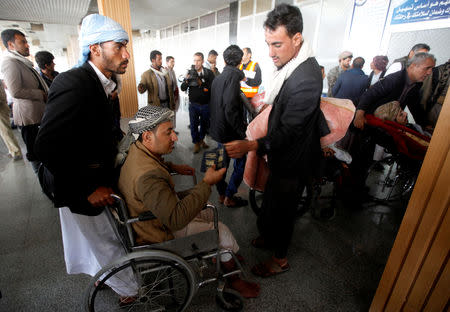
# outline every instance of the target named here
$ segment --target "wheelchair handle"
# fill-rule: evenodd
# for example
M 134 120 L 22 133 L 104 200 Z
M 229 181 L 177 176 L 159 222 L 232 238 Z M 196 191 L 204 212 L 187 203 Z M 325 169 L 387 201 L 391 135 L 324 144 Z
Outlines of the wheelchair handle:
M 208 208 L 212 209 L 214 217 L 214 228 L 217 229 L 218 229 L 218 211 L 217 207 L 216 207 L 213 205 L 208 203 L 206 206 L 206 208 Z

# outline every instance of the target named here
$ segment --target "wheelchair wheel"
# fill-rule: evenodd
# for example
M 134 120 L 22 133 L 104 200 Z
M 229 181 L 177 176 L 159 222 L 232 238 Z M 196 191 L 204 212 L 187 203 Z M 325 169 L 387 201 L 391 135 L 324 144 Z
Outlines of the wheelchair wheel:
M 301 197 L 299 204 L 297 208 L 296 215 L 298 218 L 302 216 L 310 209 L 312 196 L 312 188 L 306 187 L 301 194 L 298 195 Z M 263 192 L 258 191 L 250 188 L 249 193 L 249 199 L 250 205 L 253 211 L 257 215 L 259 215 L 262 206 L 263 196 Z
M 92 280 L 85 294 L 85 303 L 86 311 L 92 312 L 105 311 L 171 311 L 176 312 L 185 310 L 197 290 L 194 272 L 187 262 L 172 253 L 154 250 L 132 253 L 100 270 Z M 112 282 L 115 288 L 131 294 L 136 292 L 136 296 L 130 296 L 127 304 L 119 303 L 119 296 L 110 288 L 101 287 Z
M 216 295 L 216 303 L 218 304 L 222 311 L 225 311 L 238 312 L 242 310 L 244 306 L 244 299 L 237 291 L 230 289 L 225 289 L 220 293 L 222 294 L 218 293 Z
M 368 194 L 373 200 L 384 202 L 409 199 L 415 184 L 416 175 L 407 168 L 403 168 L 399 163 L 396 157 L 391 156 L 376 162 L 371 165 L 368 171 L 365 182 L 366 186 L 368 189 Z

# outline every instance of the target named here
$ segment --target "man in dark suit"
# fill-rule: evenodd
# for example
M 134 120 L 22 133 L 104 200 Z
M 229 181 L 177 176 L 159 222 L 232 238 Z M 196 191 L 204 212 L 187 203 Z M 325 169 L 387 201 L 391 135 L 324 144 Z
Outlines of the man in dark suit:
M 128 35 L 119 24 L 107 17 L 95 13 L 84 18 L 80 33 L 80 45 L 82 49 L 79 66 L 57 76 L 52 83 L 44 115 L 36 142 L 36 152 L 44 167 L 40 169 L 40 179 L 46 192 L 53 199 L 55 206 L 59 208 L 67 272 L 72 275 L 82 273 L 93 275 L 103 266 L 125 253 L 117 240 L 108 221 L 104 206 L 113 203 L 112 196 L 117 179 L 114 170 L 114 162 L 117 144 L 112 106 L 110 97 L 116 87 L 115 75 L 125 73 L 130 55 L 127 50 Z M 131 272 L 124 272 L 122 279 L 130 281 L 127 287 L 122 287 L 120 281 L 112 281 L 109 286 L 121 296 L 122 302 L 135 295 L 137 290 Z
M 412 115 L 416 123 L 423 127 L 427 126 L 426 114 L 424 109 L 420 104 L 420 90 L 424 80 L 431 74 L 436 61 L 435 57 L 431 54 L 427 53 L 417 53 L 408 61 L 407 68 L 389 75 L 375 84 L 362 95 L 355 114 L 354 125 L 356 128 L 363 129 L 365 121 L 364 114 L 372 114 L 380 106 L 392 101 L 399 101 L 402 109 L 407 106 Z
M 336 83 L 333 87 L 332 93 L 336 98 L 347 99 L 351 100 L 355 106 L 357 105 L 361 96 L 367 87 L 368 81 L 368 76 L 364 73 L 362 69 L 364 65 L 365 61 L 362 57 L 358 57 L 353 60 L 351 69 L 344 72 L 337 79 Z
M 268 277 L 288 270 L 287 252 L 294 228 L 296 207 L 299 205 L 300 193 L 308 180 L 312 176 L 315 165 L 321 154 L 319 137 L 320 99 L 322 88 L 322 73 L 309 44 L 302 36 L 303 25 L 302 16 L 298 8 L 287 4 L 281 4 L 269 13 L 264 25 L 266 42 L 269 48 L 269 55 L 277 68 L 273 74 L 273 82 L 267 90 L 264 101 L 268 104 L 273 104 L 268 121 L 268 131 L 266 136 L 253 141 L 239 140 L 225 144 L 228 155 L 233 158 L 240 158 L 249 151 L 256 150 L 259 155 L 267 155 L 270 172 L 264 193 L 262 208 L 257 221 L 260 236 L 251 242 L 254 247 L 266 247 L 274 249 L 274 255 L 268 260 L 253 267 L 252 272 L 259 276 Z

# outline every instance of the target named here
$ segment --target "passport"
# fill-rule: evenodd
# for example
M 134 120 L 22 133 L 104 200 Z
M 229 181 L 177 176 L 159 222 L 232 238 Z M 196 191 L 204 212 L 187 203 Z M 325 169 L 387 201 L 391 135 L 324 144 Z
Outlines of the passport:
M 216 165 L 216 170 L 220 169 L 224 167 L 224 160 L 225 154 L 226 152 L 224 147 L 218 147 L 216 148 L 211 150 L 205 151 L 203 155 L 201 165 L 201 169 L 200 167 L 201 172 L 206 172 L 208 168 L 214 165 Z

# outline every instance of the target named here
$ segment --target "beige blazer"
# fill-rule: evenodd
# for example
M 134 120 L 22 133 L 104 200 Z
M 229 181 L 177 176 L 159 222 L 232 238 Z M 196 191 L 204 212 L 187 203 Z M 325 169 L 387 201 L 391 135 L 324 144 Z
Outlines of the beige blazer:
M 36 124 L 40 124 L 44 111 L 45 104 L 44 99 L 44 93 L 42 89 L 39 89 L 40 84 L 38 78 L 33 74 L 32 70 L 23 63 L 18 60 L 11 58 L 4 58 L 0 69 L 9 92 L 13 98 L 13 111 L 14 121 L 16 125 L 23 126 Z
M 135 217 L 147 211 L 151 211 L 158 219 L 138 222 L 132 224 L 136 234 L 136 242 L 140 244 L 157 243 L 173 239 L 173 232 L 183 228 L 194 219 L 206 204 L 211 192 L 211 187 L 203 181 L 183 194 L 176 193 L 174 183 L 171 176 L 169 167 L 171 164 L 163 161 L 151 153 L 139 140 L 131 145 L 125 162 L 121 169 L 118 187 L 126 202 L 131 217 Z
M 148 92 L 148 105 L 160 106 L 160 101 L 158 95 L 159 90 L 156 75 L 150 68 L 142 74 L 140 83 L 144 87 L 143 91 L 138 91 L 141 93 Z M 169 103 L 169 108 L 173 110 L 175 109 L 174 93 L 172 81 L 167 73 L 164 76 L 168 87 Z

